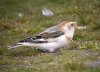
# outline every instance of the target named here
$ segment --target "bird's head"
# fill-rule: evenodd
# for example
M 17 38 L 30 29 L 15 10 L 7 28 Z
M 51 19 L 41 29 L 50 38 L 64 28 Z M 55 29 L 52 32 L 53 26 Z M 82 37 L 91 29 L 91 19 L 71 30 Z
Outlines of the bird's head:
M 73 31 L 75 31 L 76 28 L 77 30 L 79 26 L 77 25 L 76 21 L 74 22 L 69 22 L 65 21 L 60 24 L 60 28 L 61 28 L 63 32 L 66 32 L 70 30 Z
M 77 29 L 84 29 L 80 26 L 78 26 L 76 21 L 72 22 L 64 21 L 59 25 L 61 30 L 65 33 L 72 36 L 73 38 L 74 31 Z

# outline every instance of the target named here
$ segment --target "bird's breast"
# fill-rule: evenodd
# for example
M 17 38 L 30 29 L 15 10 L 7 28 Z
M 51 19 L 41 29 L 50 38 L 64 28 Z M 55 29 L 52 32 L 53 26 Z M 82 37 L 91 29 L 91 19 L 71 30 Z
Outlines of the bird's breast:
M 69 41 L 67 40 L 65 35 L 63 35 L 57 38 L 57 43 L 59 43 L 59 45 L 65 45 L 69 43 Z

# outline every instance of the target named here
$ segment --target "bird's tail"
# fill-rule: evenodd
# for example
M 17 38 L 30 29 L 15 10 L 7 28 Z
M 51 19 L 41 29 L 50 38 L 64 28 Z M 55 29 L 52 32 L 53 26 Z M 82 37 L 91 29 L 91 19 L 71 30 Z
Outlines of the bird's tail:
M 9 46 L 8 45 L 8 49 L 16 48 L 21 46 L 25 46 L 22 44 L 16 43 L 18 44 L 16 44 Z

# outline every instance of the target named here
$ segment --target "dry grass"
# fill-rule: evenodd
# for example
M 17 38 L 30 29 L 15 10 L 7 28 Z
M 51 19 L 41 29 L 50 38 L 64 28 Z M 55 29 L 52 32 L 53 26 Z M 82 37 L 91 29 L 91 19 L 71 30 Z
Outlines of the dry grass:
M 77 0 L 56 0 L 58 1 L 50 0 L 25 0 L 1 0 L 0 3 L 0 71 L 3 72 L 67 72 L 65 71 L 70 72 L 100 72 L 100 68 L 99 70 L 100 65 L 97 67 L 92 68 L 87 66 L 84 66 L 84 63 L 88 61 L 88 60 L 93 61 L 100 61 L 100 16 L 100 1 L 98 0 L 81 0 L 83 1 Z M 34 34 L 43 30 L 49 27 L 56 25 L 66 19 L 69 21 L 77 21 L 79 25 L 83 25 L 87 26 L 87 29 L 85 30 L 76 31 L 74 37 L 74 41 L 73 41 L 68 49 L 65 48 L 60 50 L 56 53 L 45 53 L 39 50 L 34 49 L 29 47 L 22 47 L 14 49 L 8 50 L 7 47 L 8 46 L 19 41 L 20 40 L 28 37 L 34 35 Z M 46 17 L 42 16 L 41 11 L 42 7 L 43 8 L 46 7 L 50 9 L 54 12 L 54 16 L 50 17 Z M 24 15 L 21 17 L 19 17 L 18 14 L 21 13 Z

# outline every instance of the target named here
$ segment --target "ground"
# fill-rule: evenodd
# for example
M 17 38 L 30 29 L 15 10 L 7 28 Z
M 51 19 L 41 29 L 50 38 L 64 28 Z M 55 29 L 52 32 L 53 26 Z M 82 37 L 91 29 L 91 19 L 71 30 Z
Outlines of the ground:
M 0 0 L 0 72 L 100 72 L 100 1 L 98 0 Z M 35 49 L 31 47 L 19 47 L 15 49 L 8 49 L 8 46 L 16 43 L 21 40 L 30 36 L 32 36 L 38 32 L 45 30 L 47 28 L 58 24 L 64 20 L 73 21 L 77 21 L 79 26 L 80 25 L 88 27 L 84 30 L 76 30 L 74 36 L 73 41 L 71 42 L 69 47 L 65 47 L 58 50 L 57 52 L 53 53 L 43 52 L 39 50 Z M 48 17 L 42 15 L 41 10 L 46 7 L 54 12 L 54 16 Z

